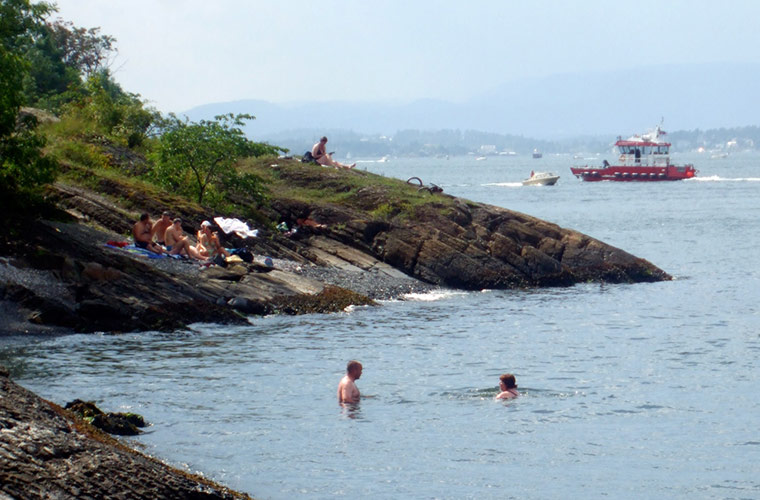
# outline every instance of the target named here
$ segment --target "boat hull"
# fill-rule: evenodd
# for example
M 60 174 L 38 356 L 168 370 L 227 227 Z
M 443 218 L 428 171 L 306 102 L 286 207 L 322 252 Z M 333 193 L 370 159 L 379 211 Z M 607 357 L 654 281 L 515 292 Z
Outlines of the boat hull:
M 558 180 L 560 176 L 553 176 L 549 177 L 535 178 L 530 178 L 522 181 L 523 186 L 538 185 L 554 185 Z
M 605 167 L 571 167 L 571 171 L 576 177 L 589 182 L 602 181 L 639 182 L 671 181 L 688 179 L 696 176 L 696 171 L 692 165 L 677 166 L 673 165 L 663 166 L 621 166 L 612 165 Z

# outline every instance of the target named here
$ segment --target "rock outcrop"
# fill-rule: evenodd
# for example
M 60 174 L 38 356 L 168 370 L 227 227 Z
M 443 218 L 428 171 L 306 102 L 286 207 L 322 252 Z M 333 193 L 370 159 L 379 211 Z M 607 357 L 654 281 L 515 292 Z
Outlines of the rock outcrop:
M 240 499 L 251 498 L 199 477 L 183 472 L 130 449 L 54 404 L 42 399 L 11 381 L 6 370 L 0 366 L 0 498 L 45 498 L 68 499 L 91 498 L 155 499 Z
M 198 270 L 198 265 L 166 265 L 103 246 L 106 241 L 128 233 L 137 215 L 123 206 L 137 206 L 156 214 L 168 209 L 181 217 L 190 235 L 208 215 L 170 196 L 158 200 L 111 179 L 100 179 L 98 187 L 107 197 L 86 189 L 58 183 L 53 191 L 59 205 L 76 219 L 70 223 L 39 221 L 31 225 L 20 244 L 0 257 L 0 298 L 21 305 L 22 315 L 33 324 L 58 326 L 83 331 L 173 330 L 194 322 L 243 323 L 247 314 L 328 312 L 433 285 L 469 290 L 568 285 L 583 282 L 635 283 L 670 279 L 667 273 L 644 260 L 585 235 L 527 215 L 438 193 L 420 195 L 415 187 L 372 178 L 371 174 L 303 166 L 283 159 L 277 167 L 278 180 L 286 185 L 339 194 L 354 189 L 342 203 L 298 200 L 285 195 L 274 197 L 267 215 L 298 229 L 289 237 L 263 227 L 261 237 L 251 240 L 228 239 L 227 245 L 246 246 L 255 254 L 270 256 L 293 265 L 288 266 L 239 263 L 224 269 Z M 362 188 L 351 188 L 348 183 L 359 178 Z M 112 199 L 127 200 L 117 206 Z M 329 268 L 333 274 L 316 271 Z

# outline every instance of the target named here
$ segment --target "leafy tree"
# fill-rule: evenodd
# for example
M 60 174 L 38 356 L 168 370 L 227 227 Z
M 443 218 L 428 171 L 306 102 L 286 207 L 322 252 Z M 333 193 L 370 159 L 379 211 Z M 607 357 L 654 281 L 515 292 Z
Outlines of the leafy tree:
M 125 92 L 118 83 L 113 80 L 108 70 L 102 70 L 90 76 L 84 86 L 83 97 L 72 102 L 64 108 L 67 116 L 79 115 L 85 118 L 94 125 L 93 134 L 106 136 L 113 140 L 123 143 L 131 148 L 141 145 L 146 138 L 153 134 L 156 126 L 160 120 L 160 113 L 152 108 L 146 108 L 139 95 Z
M 44 139 L 35 133 L 36 120 L 30 116 L 18 121 L 19 110 L 24 101 L 23 80 L 29 69 L 29 61 L 23 57 L 24 49 L 29 43 L 35 30 L 39 27 L 43 17 L 52 9 L 47 3 L 32 4 L 27 0 L 0 0 L 0 185 L 1 195 L 14 194 L 21 190 L 30 190 L 42 184 L 54 180 L 55 170 L 52 161 L 42 157 L 41 148 L 44 144 Z
M 108 68 L 111 56 L 116 52 L 115 45 L 116 39 L 112 36 L 100 34 L 100 28 L 92 28 L 88 29 L 76 27 L 73 23 L 59 19 L 47 24 L 47 29 L 54 44 L 61 53 L 61 58 L 66 66 L 76 69 L 85 79 Z
M 241 128 L 246 120 L 255 119 L 249 114 L 231 114 L 216 116 L 214 120 L 202 120 L 198 123 L 182 120 L 173 115 L 169 117 L 165 125 L 156 157 L 155 177 L 158 182 L 167 189 L 194 197 L 201 205 L 205 199 L 211 198 L 212 204 L 221 201 L 226 194 L 244 194 L 258 202 L 263 201 L 265 195 L 262 181 L 253 174 L 239 173 L 234 166 L 241 158 L 268 155 L 287 151 L 279 147 L 248 140 Z
M 114 37 L 100 34 L 100 28 L 80 28 L 59 18 L 51 22 L 37 23 L 30 31 L 30 36 L 25 45 L 25 56 L 31 63 L 30 70 L 25 77 L 24 86 L 27 104 L 58 111 L 61 104 L 67 103 L 80 97 L 85 93 L 83 83 L 96 74 L 106 73 L 113 55 L 116 51 Z M 55 10 L 53 6 L 47 12 Z

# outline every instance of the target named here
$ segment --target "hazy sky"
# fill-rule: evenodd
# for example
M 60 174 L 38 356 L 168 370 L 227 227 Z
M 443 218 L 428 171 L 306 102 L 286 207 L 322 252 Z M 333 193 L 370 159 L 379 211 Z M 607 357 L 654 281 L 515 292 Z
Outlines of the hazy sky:
M 607 70 L 668 63 L 731 62 L 760 62 L 760 43 L 757 26 L 760 15 L 760 0 L 641 0 L 623 3 L 614 0 L 446 1 L 385 0 L 57 0 L 59 16 L 81 27 L 99 27 L 117 39 L 119 54 L 112 67 L 118 80 L 126 90 L 140 94 L 161 110 L 180 112 L 200 104 L 245 99 L 259 99 L 277 102 L 320 100 L 408 101 L 419 98 L 462 100 L 514 79 L 560 73 Z

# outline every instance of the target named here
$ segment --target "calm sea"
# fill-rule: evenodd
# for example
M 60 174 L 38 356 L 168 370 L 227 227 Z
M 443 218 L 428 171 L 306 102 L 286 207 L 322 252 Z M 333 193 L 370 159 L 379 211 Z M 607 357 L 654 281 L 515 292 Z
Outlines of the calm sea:
M 589 284 L 557 289 L 438 294 L 330 315 L 255 318 L 247 328 L 197 324 L 191 331 L 171 334 L 83 335 L 32 339 L 0 338 L 0 358 L 19 383 L 61 404 L 74 398 L 91 399 L 106 410 L 140 412 L 154 425 L 131 443 L 175 465 L 195 471 L 260 498 L 325 498 L 350 495 L 376 498 L 760 498 L 760 264 L 760 155 L 736 154 L 720 160 L 698 155 L 675 157 L 676 162 L 694 161 L 700 178 L 676 183 L 582 183 L 570 175 L 571 156 L 427 159 L 409 159 L 359 163 L 360 168 L 404 179 L 415 176 L 440 185 L 449 193 L 527 213 L 585 233 L 647 259 L 677 277 L 673 282 L 632 285 Z M 356 358 L 365 365 L 358 387 L 367 396 L 356 409 L 342 409 L 336 402 L 336 387 L 348 360 Z M 523 397 L 507 402 L 493 401 L 500 373 L 514 372 Z M 563 176 L 555 187 L 522 187 L 519 183 L 531 170 L 555 172 Z

